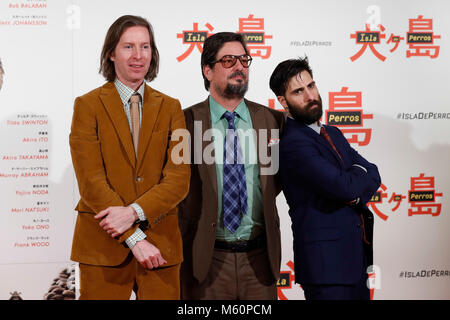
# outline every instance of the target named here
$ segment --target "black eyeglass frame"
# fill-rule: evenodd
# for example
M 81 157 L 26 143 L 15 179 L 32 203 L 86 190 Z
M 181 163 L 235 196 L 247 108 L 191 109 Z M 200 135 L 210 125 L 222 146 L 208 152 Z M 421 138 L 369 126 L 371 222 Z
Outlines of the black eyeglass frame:
M 227 68 L 232 68 L 237 62 L 238 59 L 244 68 L 249 68 L 253 59 L 250 55 L 246 54 L 243 55 L 238 56 L 236 55 L 225 55 L 221 58 L 217 60 L 212 62 L 212 64 L 216 64 L 216 63 L 220 62 L 224 68 L 229 69 Z M 223 59 L 225 59 L 226 58 L 232 58 L 233 60 L 232 64 L 229 66 L 228 67 L 224 65 Z M 244 64 L 243 60 L 244 58 L 248 58 L 247 63 Z

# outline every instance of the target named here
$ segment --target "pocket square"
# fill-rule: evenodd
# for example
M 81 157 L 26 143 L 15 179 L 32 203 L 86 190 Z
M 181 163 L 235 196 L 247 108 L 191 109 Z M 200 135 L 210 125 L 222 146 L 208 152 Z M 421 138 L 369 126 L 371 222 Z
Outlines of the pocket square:
M 280 139 L 278 138 L 272 138 L 269 140 L 268 147 L 270 147 L 279 143 L 280 141 Z

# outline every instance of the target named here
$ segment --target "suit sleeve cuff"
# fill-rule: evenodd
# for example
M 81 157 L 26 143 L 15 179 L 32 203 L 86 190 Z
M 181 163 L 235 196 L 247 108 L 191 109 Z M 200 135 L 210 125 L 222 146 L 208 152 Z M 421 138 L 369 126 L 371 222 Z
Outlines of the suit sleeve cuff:
M 133 248 L 136 243 L 137 242 L 145 239 L 146 237 L 145 233 L 139 228 L 137 228 L 135 232 L 129 237 L 125 240 L 125 242 L 130 249 Z
M 143 221 L 147 220 L 146 216 L 141 206 L 140 207 L 137 203 L 133 203 L 129 206 L 131 207 L 135 210 L 138 216 L 139 221 Z

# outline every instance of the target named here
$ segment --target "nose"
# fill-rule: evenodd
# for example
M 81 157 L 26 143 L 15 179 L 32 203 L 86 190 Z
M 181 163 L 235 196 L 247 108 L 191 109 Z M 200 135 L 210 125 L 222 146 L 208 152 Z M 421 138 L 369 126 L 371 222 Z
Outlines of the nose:
M 142 57 L 142 53 L 140 48 L 136 48 L 136 46 L 133 51 L 133 58 L 138 59 L 138 60 Z
M 307 101 L 311 101 L 314 100 L 314 94 L 312 90 L 307 88 L 305 90 L 305 94 L 304 96 Z
M 238 58 L 235 65 L 234 64 L 234 69 L 237 70 L 243 70 L 244 68 L 244 67 L 240 60 Z

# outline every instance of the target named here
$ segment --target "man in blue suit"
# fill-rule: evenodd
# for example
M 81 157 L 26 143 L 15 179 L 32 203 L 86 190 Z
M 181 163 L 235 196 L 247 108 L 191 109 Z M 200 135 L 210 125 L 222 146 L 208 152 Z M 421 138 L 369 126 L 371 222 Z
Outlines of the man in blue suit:
M 296 282 L 302 285 L 307 300 L 323 299 L 356 300 L 370 300 L 370 292 L 367 286 L 367 267 L 373 264 L 372 238 L 373 230 L 373 215 L 366 205 L 381 184 L 377 167 L 366 160 L 351 147 L 339 129 L 333 126 L 323 125 L 320 121 L 322 114 L 322 101 L 312 75 L 312 71 L 306 58 L 283 61 L 275 69 L 270 79 L 270 87 L 286 111 L 288 116 L 283 136 L 280 142 L 280 170 L 283 191 L 287 201 L 292 222 L 295 271 Z

